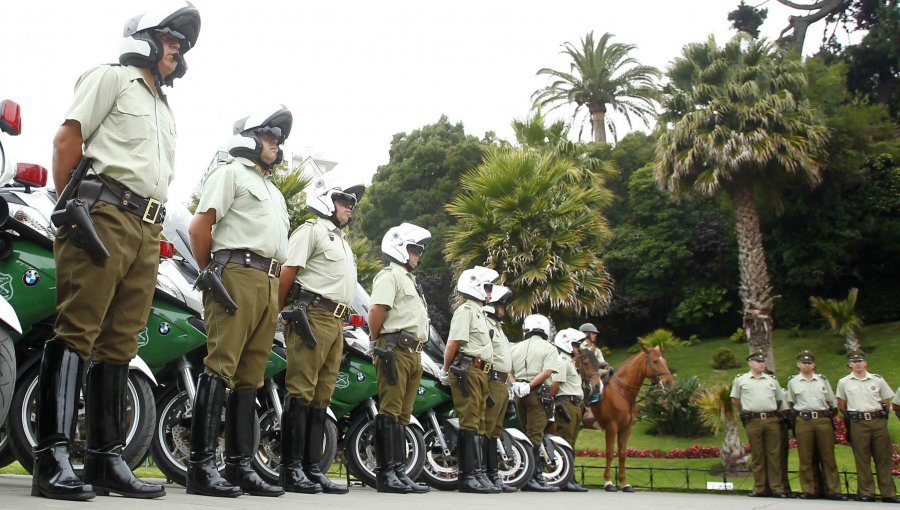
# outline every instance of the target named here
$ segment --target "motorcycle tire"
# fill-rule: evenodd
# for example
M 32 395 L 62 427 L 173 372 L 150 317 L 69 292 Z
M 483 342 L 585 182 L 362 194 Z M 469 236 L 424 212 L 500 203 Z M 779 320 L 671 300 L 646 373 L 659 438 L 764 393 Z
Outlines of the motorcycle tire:
M 130 469 L 134 469 L 139 466 L 146 454 L 151 441 L 156 414 L 156 409 L 150 381 L 138 371 L 130 370 L 126 386 L 126 444 L 121 455 Z M 7 422 L 10 445 L 15 457 L 30 474 L 33 462 L 33 449 L 36 443 L 36 393 L 40 366 L 36 365 L 25 374 L 18 382 L 12 404 L 15 411 L 9 418 Z M 84 420 L 84 406 L 82 401 L 79 406 L 75 437 L 70 446 L 70 457 L 75 473 L 81 476 L 83 472 L 83 460 L 86 447 Z
M 16 461 L 16 457 L 10 445 L 9 436 L 7 433 L 7 426 L 5 423 L 0 429 L 0 468 L 5 467 Z
M 434 430 L 430 427 L 425 433 L 423 439 L 425 448 L 424 461 L 424 468 L 421 475 L 424 482 L 432 488 L 443 491 L 453 491 L 458 489 L 458 463 L 456 455 L 455 440 L 450 438 L 455 436 L 457 431 L 445 422 L 441 422 L 442 432 L 452 452 L 449 456 L 445 455 L 440 445 L 438 437 Z
M 376 465 L 374 441 L 375 423 L 363 413 L 351 422 L 345 441 L 345 455 L 348 469 L 351 474 L 364 484 L 375 489 L 375 469 Z M 406 443 L 407 449 L 406 472 L 411 479 L 415 480 L 422 474 L 424 462 L 424 440 L 421 431 L 416 426 L 406 426 Z
M 524 443 L 514 439 L 510 438 L 510 449 L 507 453 L 507 457 L 505 459 L 502 452 L 498 454 L 498 471 L 500 476 L 505 484 L 520 489 L 525 486 L 533 476 L 536 465 L 533 450 L 530 444 Z
M 0 327 L 0 424 L 5 423 L 7 415 L 11 408 L 11 403 L 15 389 L 16 371 L 16 359 L 14 345 L 9 333 L 5 327 Z
M 281 462 L 280 426 L 277 422 L 275 412 L 272 408 L 261 413 L 259 421 L 260 436 L 259 447 L 253 459 L 253 467 L 263 479 L 272 484 L 279 484 L 279 474 Z M 324 449 L 319 468 L 326 474 L 333 464 L 337 454 L 338 432 L 336 423 L 330 420 L 326 420 Z
M 548 485 L 560 488 L 568 483 L 574 475 L 574 454 L 573 450 L 554 444 L 554 452 L 553 457 L 550 462 L 542 463 L 543 473 L 543 477 Z

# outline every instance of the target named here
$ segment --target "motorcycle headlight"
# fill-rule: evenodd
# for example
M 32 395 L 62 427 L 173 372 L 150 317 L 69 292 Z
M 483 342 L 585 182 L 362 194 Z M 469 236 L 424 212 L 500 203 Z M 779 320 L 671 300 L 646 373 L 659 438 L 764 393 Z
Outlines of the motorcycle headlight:
M 55 239 L 56 233 L 56 229 L 50 221 L 38 210 L 28 206 L 14 204 L 10 204 L 10 217 L 43 235 L 47 238 L 51 240 Z
M 186 302 L 185 298 L 181 290 L 179 290 L 170 277 L 164 274 L 158 273 L 157 276 L 157 283 L 156 288 L 178 300 L 180 302 Z

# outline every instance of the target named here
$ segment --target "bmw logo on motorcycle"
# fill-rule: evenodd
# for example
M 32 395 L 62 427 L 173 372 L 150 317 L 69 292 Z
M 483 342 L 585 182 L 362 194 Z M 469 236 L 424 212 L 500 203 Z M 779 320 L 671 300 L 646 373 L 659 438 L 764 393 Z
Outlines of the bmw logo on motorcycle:
M 162 336 L 168 335 L 171 331 L 171 326 L 169 323 L 165 322 L 161 322 L 158 327 L 158 331 Z
M 34 287 L 39 283 L 40 279 L 40 274 L 37 270 L 29 269 L 23 275 L 22 280 L 25 286 L 30 287 Z

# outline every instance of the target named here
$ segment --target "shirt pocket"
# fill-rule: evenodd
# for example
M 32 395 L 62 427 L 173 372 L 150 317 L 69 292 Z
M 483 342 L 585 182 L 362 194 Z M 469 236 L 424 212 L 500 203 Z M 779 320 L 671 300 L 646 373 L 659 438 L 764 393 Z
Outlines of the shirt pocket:
M 248 186 L 248 201 L 251 211 L 258 213 L 269 214 L 270 212 L 270 204 L 269 206 L 270 199 L 268 191 L 266 189 L 256 186 Z
M 118 137 L 126 141 L 133 140 L 144 140 L 149 139 L 154 122 L 152 106 L 147 106 L 144 102 L 133 96 L 133 89 L 125 92 L 117 98 L 115 108 L 110 114 L 110 118 L 114 125 Z

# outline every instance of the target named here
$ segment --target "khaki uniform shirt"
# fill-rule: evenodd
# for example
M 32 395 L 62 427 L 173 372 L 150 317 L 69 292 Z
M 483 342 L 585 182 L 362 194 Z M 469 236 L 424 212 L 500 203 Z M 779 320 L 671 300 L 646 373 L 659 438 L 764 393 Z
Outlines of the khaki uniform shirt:
M 381 330 L 382 334 L 404 331 L 415 335 L 418 341 L 423 342 L 428 340 L 428 327 L 429 323 L 425 298 L 418 293 L 415 276 L 404 267 L 392 261 L 389 266 L 385 267 L 375 276 L 372 289 L 371 300 L 372 304 L 386 305 L 389 309 Z
M 225 249 L 232 250 L 249 250 L 261 256 L 282 262 L 286 259 L 289 218 L 285 200 L 270 176 L 266 176 L 256 164 L 245 158 L 236 158 L 216 168 L 207 176 L 202 189 L 197 210 L 198 214 L 214 208 L 217 222 L 213 225 L 211 248 L 213 252 Z
M 517 380 L 530 381 L 543 371 L 549 369 L 554 373 L 560 372 L 561 368 L 556 347 L 551 344 L 546 340 L 535 334 L 526 339 L 513 345 L 512 350 L 512 358 L 513 372 Z
M 841 378 L 837 385 L 836 396 L 846 401 L 847 411 L 858 412 L 866 412 L 881 411 L 883 400 L 892 397 L 894 393 L 881 376 L 867 372 L 861 380 L 851 373 Z
M 314 220 L 309 220 L 296 229 L 289 239 L 287 259 L 283 265 L 300 268 L 294 280 L 301 285 L 303 289 L 320 295 L 332 301 L 345 304 L 350 303 L 356 292 L 357 278 L 356 259 L 342 231 L 329 220 L 319 217 Z
M 591 346 L 590 349 L 594 354 L 599 362 L 601 363 L 605 363 L 606 361 L 602 352 L 600 348 L 595 346 Z
M 493 356 L 493 350 L 486 317 L 480 304 L 468 299 L 455 310 L 451 320 L 448 340 L 460 340 L 459 351 L 465 355 L 480 358 L 487 361 L 491 360 Z
M 753 377 L 752 371 L 735 376 L 730 397 L 739 399 L 742 411 L 757 412 L 769 412 L 779 410 L 779 403 L 784 401 L 783 392 L 776 378 L 764 373 L 759 378 Z
M 512 371 L 511 351 L 510 344 L 502 328 L 501 324 L 490 317 L 486 317 L 487 323 L 490 329 L 491 343 L 493 351 L 492 361 L 492 369 L 499 372 L 508 373 Z
M 84 147 L 84 157 L 93 158 L 93 172 L 113 179 L 140 196 L 152 198 L 165 202 L 168 196 L 168 188 L 174 176 L 174 161 L 176 130 L 173 116 L 164 95 L 154 97 L 139 68 L 112 64 L 99 66 L 88 71 L 79 78 L 75 88 L 75 96 L 65 119 L 79 121 Z
M 556 396 L 570 396 L 583 397 L 583 392 L 581 385 L 581 378 L 578 373 L 577 368 L 573 359 L 568 353 L 560 352 L 558 356 L 560 371 L 552 375 L 551 381 L 561 383 Z
M 787 389 L 786 400 L 792 404 L 792 409 L 803 412 L 816 411 L 822 411 L 837 407 L 835 397 L 830 385 L 825 376 L 819 374 L 813 373 L 810 380 L 806 380 L 800 373 L 793 376 L 788 380 Z

